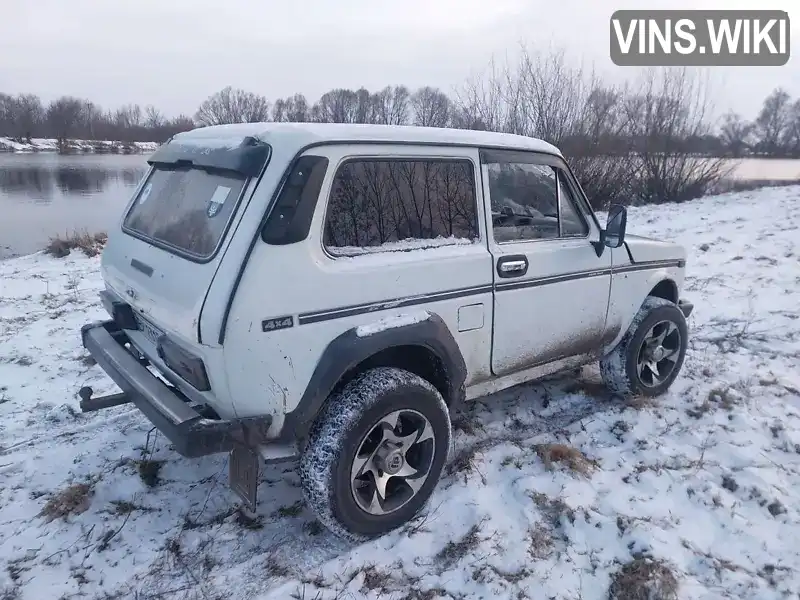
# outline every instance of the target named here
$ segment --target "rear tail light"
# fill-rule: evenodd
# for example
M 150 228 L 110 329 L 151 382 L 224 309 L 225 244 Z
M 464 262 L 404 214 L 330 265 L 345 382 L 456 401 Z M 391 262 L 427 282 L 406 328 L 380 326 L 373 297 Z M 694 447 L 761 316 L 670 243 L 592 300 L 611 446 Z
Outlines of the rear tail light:
M 199 357 L 195 356 L 165 336 L 161 336 L 158 343 L 157 350 L 159 356 L 165 364 L 170 369 L 199 391 L 210 391 L 210 386 L 206 370 L 203 361 Z

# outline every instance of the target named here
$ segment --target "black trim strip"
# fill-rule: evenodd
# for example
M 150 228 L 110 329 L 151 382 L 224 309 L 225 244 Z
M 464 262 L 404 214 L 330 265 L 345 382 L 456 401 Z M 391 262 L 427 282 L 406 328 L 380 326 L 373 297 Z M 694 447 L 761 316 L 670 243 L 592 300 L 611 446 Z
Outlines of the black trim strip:
M 608 268 L 604 269 L 578 272 L 561 275 L 543 277 L 521 281 L 504 282 L 500 282 L 495 285 L 496 291 L 504 291 L 534 287 L 538 287 L 558 283 L 607 275 L 611 275 L 611 269 Z
M 615 273 L 619 273 L 632 272 L 646 270 L 653 270 L 661 268 L 673 268 L 675 267 L 682 268 L 686 265 L 684 260 L 656 260 L 654 261 L 648 261 L 613 267 L 612 272 Z
M 344 307 L 300 314 L 298 318 L 298 324 L 302 325 L 348 317 L 389 309 L 415 306 L 432 302 L 466 297 L 494 291 L 499 292 L 536 287 L 576 280 L 609 275 L 616 273 L 656 269 L 666 267 L 682 266 L 683 261 L 670 260 L 666 261 L 651 261 L 621 267 L 584 271 L 517 281 L 499 282 L 493 285 L 487 285 L 451 290 L 423 295 L 348 306 Z
M 490 284 L 476 287 L 452 290 L 436 293 L 350 306 L 322 311 L 304 313 L 298 316 L 298 324 L 301 325 L 336 319 L 383 310 L 413 306 L 434 302 L 471 296 L 486 293 L 490 293 L 494 290 Z

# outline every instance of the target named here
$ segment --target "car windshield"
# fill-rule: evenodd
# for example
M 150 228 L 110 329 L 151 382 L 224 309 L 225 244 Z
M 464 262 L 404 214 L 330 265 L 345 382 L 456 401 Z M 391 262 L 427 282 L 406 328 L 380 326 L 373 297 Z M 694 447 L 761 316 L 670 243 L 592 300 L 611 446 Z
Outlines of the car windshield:
M 213 255 L 237 204 L 247 179 L 244 175 L 233 171 L 195 168 L 183 166 L 175 168 L 158 164 L 142 187 L 124 221 L 123 228 L 134 235 L 174 249 L 200 259 L 206 259 Z

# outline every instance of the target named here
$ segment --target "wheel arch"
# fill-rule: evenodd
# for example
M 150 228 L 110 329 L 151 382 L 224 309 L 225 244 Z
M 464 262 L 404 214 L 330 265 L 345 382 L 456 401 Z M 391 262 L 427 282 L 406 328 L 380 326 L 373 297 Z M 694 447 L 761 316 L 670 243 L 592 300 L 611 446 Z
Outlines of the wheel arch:
M 648 297 L 657 297 L 677 304 L 679 297 L 678 287 L 675 281 L 666 277 L 657 283 L 648 294 Z
M 391 366 L 410 371 L 429 381 L 441 394 L 451 412 L 465 397 L 466 365 L 458 345 L 444 321 L 437 314 L 429 314 L 427 318 L 418 322 L 378 331 L 369 335 L 359 335 L 356 327 L 347 330 L 331 341 L 323 352 L 303 395 L 296 408 L 286 415 L 280 438 L 287 440 L 304 438 L 329 397 L 359 373 L 369 368 Z

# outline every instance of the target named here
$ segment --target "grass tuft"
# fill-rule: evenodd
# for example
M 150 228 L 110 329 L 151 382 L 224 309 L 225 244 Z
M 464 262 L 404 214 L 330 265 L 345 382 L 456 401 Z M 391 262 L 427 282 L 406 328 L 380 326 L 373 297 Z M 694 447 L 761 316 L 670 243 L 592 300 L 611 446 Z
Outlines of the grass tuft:
M 137 461 L 137 465 L 139 476 L 143 483 L 150 488 L 156 487 L 160 482 L 160 471 L 165 461 L 161 460 L 153 460 L 144 459 Z
M 57 258 L 63 258 L 68 256 L 72 250 L 81 250 L 86 256 L 91 257 L 97 256 L 101 252 L 107 241 L 107 234 L 103 232 L 92 234 L 85 231 L 75 231 L 70 234 L 67 234 L 63 237 L 60 236 L 52 237 L 45 248 L 45 253 Z
M 300 515 L 303 509 L 304 505 L 302 501 L 298 501 L 294 503 L 294 504 L 278 508 L 276 512 L 277 512 L 278 516 L 285 518 L 291 518 L 296 517 Z
M 645 557 L 638 557 L 624 565 L 612 575 L 608 596 L 609 600 L 678 600 L 678 580 L 668 565 L 664 562 Z
M 476 548 L 480 542 L 478 535 L 480 531 L 479 525 L 473 524 L 469 531 L 458 541 L 450 541 L 437 553 L 436 557 L 437 561 L 441 562 L 448 566 L 450 566 L 456 563 Z
M 597 467 L 597 462 L 588 458 L 579 450 L 573 447 L 564 444 L 552 443 L 536 445 L 534 449 L 547 468 L 552 470 L 555 463 L 562 464 L 572 471 L 581 475 L 586 476 L 590 475 L 593 469 Z
M 391 578 L 389 574 L 376 568 L 375 565 L 368 565 L 362 570 L 363 574 L 363 587 L 369 590 L 377 590 L 383 592 L 387 590 L 391 581 Z
M 44 517 L 49 521 L 60 518 L 66 518 L 67 516 L 80 514 L 84 512 L 89 508 L 91 496 L 93 492 L 91 485 L 86 483 L 79 483 L 70 485 L 62 490 L 52 495 L 41 510 L 40 515 Z

